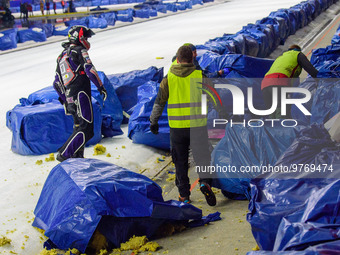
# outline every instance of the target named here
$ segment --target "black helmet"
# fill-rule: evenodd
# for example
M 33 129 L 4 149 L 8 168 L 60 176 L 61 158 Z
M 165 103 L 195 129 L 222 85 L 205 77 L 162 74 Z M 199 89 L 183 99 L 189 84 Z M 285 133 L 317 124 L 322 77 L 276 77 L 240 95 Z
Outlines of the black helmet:
M 74 43 L 78 45 L 82 45 L 87 49 L 91 48 L 90 47 L 90 43 L 87 40 L 87 38 L 89 38 L 93 35 L 95 34 L 92 30 L 84 26 L 78 25 L 71 27 L 68 33 L 68 38 L 71 43 Z

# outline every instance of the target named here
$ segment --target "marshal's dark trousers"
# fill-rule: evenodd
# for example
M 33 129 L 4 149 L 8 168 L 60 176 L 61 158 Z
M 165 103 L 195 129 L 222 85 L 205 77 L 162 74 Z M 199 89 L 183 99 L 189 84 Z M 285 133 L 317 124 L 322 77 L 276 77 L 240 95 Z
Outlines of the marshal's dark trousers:
M 189 162 L 189 148 L 191 148 L 196 167 L 197 166 L 202 167 L 206 167 L 210 165 L 210 161 L 211 157 L 209 149 L 208 134 L 206 125 L 205 127 L 185 128 L 170 128 L 170 135 L 171 149 L 172 159 L 176 169 L 176 185 L 179 191 L 180 197 L 188 197 L 190 194 L 190 181 L 188 176 Z M 203 178 L 198 171 L 200 179 L 200 182 L 205 182 L 211 185 L 211 179 Z

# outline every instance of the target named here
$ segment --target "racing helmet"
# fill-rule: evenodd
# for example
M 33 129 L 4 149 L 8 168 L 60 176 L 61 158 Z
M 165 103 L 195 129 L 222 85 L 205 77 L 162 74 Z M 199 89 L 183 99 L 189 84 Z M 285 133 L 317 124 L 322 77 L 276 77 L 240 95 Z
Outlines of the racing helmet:
M 92 30 L 84 26 L 78 25 L 71 27 L 68 33 L 68 40 L 72 43 L 79 45 L 83 45 L 87 50 L 90 48 L 90 43 L 86 40 L 89 38 L 93 35 L 95 34 Z

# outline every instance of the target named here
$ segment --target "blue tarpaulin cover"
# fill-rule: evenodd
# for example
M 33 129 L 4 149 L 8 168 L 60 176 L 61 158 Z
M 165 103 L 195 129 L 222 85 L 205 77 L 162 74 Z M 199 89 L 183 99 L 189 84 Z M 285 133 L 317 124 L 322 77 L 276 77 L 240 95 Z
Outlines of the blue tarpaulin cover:
M 115 24 L 116 18 L 116 14 L 113 12 L 109 12 L 111 13 L 104 13 L 100 14 L 99 18 L 100 17 L 103 18 L 107 21 L 107 25 L 109 25 L 114 26 Z
M 117 20 L 124 22 L 132 22 L 133 20 L 133 9 L 129 8 L 130 9 L 116 11 L 116 14 Z
M 65 115 L 64 108 L 57 99 L 45 104 L 28 105 L 24 106 L 18 105 L 7 113 L 7 125 L 12 131 L 12 143 L 11 148 L 13 152 L 23 155 L 38 155 L 56 152 L 70 136 L 73 130 L 73 117 Z M 94 127 L 94 137 L 86 144 L 89 145 L 98 143 L 101 139 L 101 125 L 102 119 L 100 113 L 100 105 L 93 99 Z
M 36 22 L 29 28 L 32 28 L 36 27 L 41 28 L 44 32 L 45 30 L 46 37 L 51 37 L 53 34 L 54 26 L 50 23 Z
M 217 172 L 212 175 L 213 179 L 213 186 L 221 189 L 226 196 L 230 198 L 246 199 L 250 199 L 249 189 L 250 190 L 249 181 L 260 174 L 262 172 L 240 172 L 242 166 L 274 166 L 276 162 L 283 153 L 292 143 L 301 127 L 289 128 L 283 127 L 276 122 L 273 128 L 271 123 L 267 123 L 262 127 L 243 127 L 242 125 L 226 126 L 225 135 L 215 147 L 212 156 L 212 165 L 218 167 L 223 167 L 234 166 L 237 172 Z
M 108 25 L 108 23 L 106 19 L 101 17 L 98 18 L 93 16 L 89 16 L 88 19 L 88 27 L 91 28 L 100 28 L 102 29 L 107 27 Z
M 152 66 L 147 69 L 143 70 L 136 70 L 124 73 L 108 75 L 108 79 L 109 79 L 122 105 L 123 110 L 129 115 L 131 115 L 136 104 L 138 99 L 137 92 L 139 86 L 149 81 L 161 82 L 163 75 L 163 68 L 157 68 Z M 128 118 L 124 118 L 124 123 L 128 123 Z
M 46 36 L 45 31 L 40 28 L 39 28 L 35 27 L 37 28 L 33 28 L 22 30 L 18 30 L 18 42 L 21 43 L 32 40 L 36 42 L 41 42 L 46 41 Z
M 163 200 L 161 187 L 145 176 L 106 162 L 94 159 L 69 159 L 54 167 L 51 171 L 45 183 L 34 212 L 35 216 L 33 226 L 43 229 L 47 237 L 60 249 L 76 248 L 82 252 L 84 252 L 94 232 L 102 219 L 105 219 L 105 224 L 112 224 L 113 228 L 106 226 L 108 237 L 112 243 L 116 243 L 115 237 L 119 239 L 118 243 L 127 241 L 132 235 L 127 231 L 138 217 L 140 224 L 137 232 L 143 230 L 145 234 L 152 235 L 146 223 L 159 220 L 180 221 L 198 220 L 202 218 L 202 211 L 192 205 L 173 200 L 167 201 Z
M 88 26 L 89 23 L 88 18 L 89 17 L 82 17 L 84 18 L 73 19 L 65 22 L 65 25 L 69 27 L 71 27 L 77 25 Z
M 208 51 L 206 51 L 201 55 L 197 57 L 197 59 L 201 67 L 211 73 L 215 72 L 227 67 L 238 72 L 238 73 L 244 77 L 253 78 L 263 78 L 265 74 L 270 68 L 273 62 L 273 60 L 268 59 L 258 58 L 247 56 L 239 54 L 229 54 L 221 55 Z
M 17 47 L 17 28 L 13 29 L 12 29 L 1 31 L 0 36 L 0 50 L 5 50 L 12 49 Z
M 68 34 L 68 32 L 71 27 L 63 26 L 59 26 L 61 27 L 54 27 L 53 34 L 55 36 L 59 35 L 62 36 L 67 36 Z
M 321 166 L 321 170 L 309 171 L 305 170 L 288 173 L 273 173 L 261 176 L 251 181 L 251 199 L 247 219 L 251 225 L 253 234 L 261 249 L 275 252 L 267 254 L 296 254 L 292 251 L 307 251 L 300 254 L 320 254 L 318 253 L 306 253 L 310 251 L 328 250 L 332 254 L 339 250 L 340 218 L 339 219 L 340 189 L 339 171 L 340 163 L 340 146 L 332 142 L 327 131 L 322 126 L 313 125 L 302 130 L 298 137 L 277 162 L 275 166 L 289 166 L 297 164 Z M 279 253 L 279 251 L 288 251 L 292 253 Z
M 167 107 L 164 108 L 162 115 L 159 119 L 158 123 L 159 125 L 159 133 L 156 135 L 151 132 L 149 127 L 150 123 L 149 119 L 157 94 L 159 87 L 159 83 L 153 81 L 149 81 L 143 85 L 138 88 L 138 102 L 130 118 L 129 123 L 128 132 L 128 136 L 134 143 L 143 144 L 162 149 L 169 150 L 170 148 L 170 129 L 168 124 L 167 111 Z
M 7 113 L 6 120 L 7 127 L 12 130 L 13 134 L 12 145 L 12 150 L 20 154 L 27 155 L 34 154 L 36 155 L 54 152 L 67 140 L 68 136 L 72 133 L 73 121 L 71 116 L 65 116 L 64 109 L 58 100 L 58 96 L 52 86 L 31 93 L 27 98 L 20 98 L 21 105 L 16 106 L 15 108 Z M 103 97 L 98 91 L 96 86 L 91 82 L 91 86 L 93 102 L 95 125 L 94 132 L 95 136 L 89 141 L 88 145 L 97 143 L 101 140 L 102 134 L 105 138 L 123 134 L 120 127 L 123 117 L 121 104 L 114 90 L 105 74 L 99 71 L 98 74 L 104 85 L 107 91 L 107 98 L 103 105 Z M 39 125 L 39 133 L 34 125 Z M 39 135 L 39 139 L 34 137 Z M 40 123 L 36 123 L 39 119 Z M 61 127 L 57 128 L 58 124 Z

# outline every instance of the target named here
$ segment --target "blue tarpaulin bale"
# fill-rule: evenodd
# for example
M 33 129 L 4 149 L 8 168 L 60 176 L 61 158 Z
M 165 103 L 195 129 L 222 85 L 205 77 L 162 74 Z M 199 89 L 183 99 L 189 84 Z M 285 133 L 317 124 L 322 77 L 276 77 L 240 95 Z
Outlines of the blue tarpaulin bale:
M 293 250 L 287 251 L 252 251 L 247 253 L 247 255 L 309 255 L 330 254 L 337 254 L 340 248 L 340 240 L 336 240 L 338 241 L 332 241 L 324 243 L 317 244 L 310 247 L 302 251 L 291 251 Z
M 69 32 L 70 27 L 64 26 L 60 26 L 58 27 L 54 27 L 53 34 L 55 36 L 59 35 L 63 36 L 67 36 L 68 34 L 68 30 Z
M 88 17 L 84 17 L 82 18 L 66 21 L 65 24 L 66 26 L 71 27 L 77 25 L 87 26 L 86 27 L 89 25 Z
M 275 36 L 275 44 L 274 42 L 275 48 L 281 43 L 281 40 L 285 38 L 286 31 L 284 27 L 280 22 L 280 18 L 279 20 L 275 18 L 270 17 L 266 17 L 261 20 L 256 21 L 256 25 L 269 25 L 273 27 L 273 29 Z M 281 19 L 282 21 L 284 20 L 282 19 Z
M 137 91 L 139 86 L 151 80 L 152 81 L 160 82 L 163 77 L 163 68 L 157 68 L 152 66 L 147 69 L 143 70 L 136 70 L 125 73 L 119 74 L 108 75 L 108 78 L 114 89 L 121 103 L 123 111 L 124 111 L 129 115 L 131 115 L 136 104 L 137 104 L 138 98 Z M 124 123 L 128 123 L 128 119 L 126 116 L 123 121 Z
M 339 206 L 339 175 L 338 171 L 329 171 L 319 172 L 319 178 L 311 177 L 319 171 L 297 171 L 287 176 L 287 173 L 274 173 L 261 176 L 251 181 L 251 188 L 252 198 L 249 205 L 249 212 L 247 216 L 247 220 L 251 225 L 254 238 L 262 250 L 275 251 L 281 250 L 280 245 L 283 244 L 289 251 L 306 249 L 308 246 L 315 245 L 319 243 L 330 242 L 337 238 L 336 228 L 339 232 L 338 204 Z M 275 166 L 289 166 L 293 164 L 301 164 L 311 166 L 311 164 L 319 165 L 324 164 L 332 165 L 334 170 L 339 169 L 340 163 L 340 154 L 339 147 L 332 142 L 327 131 L 321 126 L 314 125 L 302 130 L 297 138 L 281 157 Z M 289 223 L 289 219 L 294 221 L 298 221 L 295 228 L 284 224 Z M 314 225 L 309 225 L 307 232 L 303 225 L 310 223 Z M 293 247 L 288 247 L 287 242 L 289 238 Z M 281 238 L 286 234 L 287 240 Z M 332 238 L 328 233 L 333 233 Z
M 312 77 L 308 77 L 299 85 L 299 89 L 300 88 L 308 89 L 311 93 L 311 98 L 308 102 L 303 104 L 303 105 L 310 113 L 312 108 L 313 100 L 314 96 L 317 89 L 318 85 L 317 81 L 313 78 Z M 308 125 L 310 124 L 310 116 L 303 113 L 295 106 L 297 105 L 292 105 L 291 110 L 291 114 L 292 118 L 297 120 L 299 122 L 297 123 L 302 123 Z M 294 93 L 292 97 L 293 98 L 301 98 L 301 96 L 303 95 Z
M 270 13 L 269 17 L 274 18 L 278 21 L 282 30 L 282 35 L 280 36 L 281 40 L 281 44 L 284 44 L 285 39 L 289 36 L 290 32 L 290 22 L 288 16 L 284 15 L 281 15 L 284 13 L 275 12 L 271 12 L 273 13 Z
M 305 12 L 302 8 L 297 6 L 294 6 L 289 9 L 291 12 L 295 14 L 296 20 L 296 29 L 299 29 L 304 27 L 308 23 L 307 18 Z
M 241 34 L 245 39 L 245 55 L 256 57 L 259 55 L 260 51 L 260 46 L 258 41 L 254 38 L 253 34 L 246 30 L 244 30 L 242 29 L 241 31 L 236 34 Z
M 315 93 L 313 98 L 313 102 L 311 110 L 311 123 L 315 123 L 322 124 L 326 123 L 326 122 L 340 111 L 340 79 L 333 80 L 323 79 L 319 79 L 318 87 Z M 338 61 L 337 66 L 340 65 Z
M 310 60 L 313 65 L 317 67 L 322 66 L 325 64 L 325 61 L 331 60 L 335 61 L 340 60 L 340 45 L 330 45 L 324 48 L 319 48 L 315 50 L 313 50 L 311 58 L 311 60 Z
M 277 124 L 274 125 L 266 123 L 263 127 L 245 127 L 238 125 L 230 126 L 229 124 L 226 128 L 225 135 L 215 147 L 212 156 L 212 165 L 216 167 L 236 167 L 237 171 L 244 166 L 274 166 L 276 162 L 283 153 L 293 142 L 300 127 L 292 128 L 283 127 Z M 256 172 L 227 172 L 217 171 L 212 175 L 213 181 L 213 186 L 221 189 L 229 198 L 250 199 L 249 189 L 250 190 L 249 181 L 260 174 Z
M 133 20 L 133 9 L 129 8 L 130 9 L 116 11 L 116 14 L 117 20 L 124 22 L 132 22 Z
M 36 42 L 41 42 L 46 41 L 46 36 L 45 31 L 40 28 L 31 28 L 33 29 L 18 30 L 18 42 L 21 43 L 32 40 Z
M 218 55 L 214 53 L 208 51 L 203 54 L 198 60 L 201 67 L 208 71 L 212 73 L 227 67 L 238 72 L 238 73 L 244 77 L 253 78 L 263 78 L 270 68 L 273 62 L 274 61 L 269 59 L 257 58 L 239 54 L 232 54 Z M 202 62 L 205 65 L 201 65 Z
M 109 25 L 114 26 L 116 21 L 116 14 L 113 12 L 109 12 L 111 13 L 105 13 L 99 14 L 101 15 L 98 17 L 103 18 L 107 21 L 108 26 Z
M 186 8 L 188 9 L 192 9 L 192 6 L 193 4 L 191 0 L 187 0 L 186 2 L 185 0 Z
M 229 35 L 225 34 L 224 37 L 231 39 L 235 41 L 236 52 L 234 53 L 241 54 L 246 54 L 246 41 L 245 37 L 241 34 Z
M 38 23 L 34 23 L 34 25 L 29 28 L 33 28 L 36 27 L 40 28 L 45 31 L 46 36 L 47 38 L 52 36 L 53 34 L 54 27 L 53 25 L 49 23 L 44 23 L 40 22 Z
M 6 31 L 1 31 L 0 36 L 0 50 L 5 50 L 12 49 L 17 47 L 17 29 L 15 28 L 16 29 L 4 30 Z
M 302 7 L 305 12 L 307 20 L 307 24 L 306 25 L 310 22 L 312 21 L 313 17 L 313 9 L 310 3 L 308 2 L 310 1 L 305 1 L 300 4 L 297 4 Z
M 202 5 L 203 5 L 203 0 L 192 0 L 192 4 L 195 5 L 199 4 Z
M 99 78 L 100 78 L 104 86 L 107 91 L 107 98 L 105 102 L 103 102 L 103 96 L 99 92 L 96 86 L 91 82 L 91 92 L 93 97 L 100 103 L 102 110 L 101 109 L 102 123 L 102 133 L 104 137 L 111 137 L 123 134 L 120 126 L 121 126 L 123 119 L 123 111 L 121 103 L 116 93 L 116 92 L 107 76 L 106 76 L 104 72 L 98 71 Z
M 139 144 L 143 144 L 157 148 L 166 150 L 170 150 L 170 129 L 168 124 L 167 111 L 167 107 L 165 107 L 161 116 L 158 121 L 159 127 L 159 133 L 156 135 L 151 132 L 149 127 L 150 123 L 149 119 L 157 94 L 159 87 L 159 83 L 153 81 L 149 81 L 143 85 L 138 88 L 138 102 L 131 116 L 129 121 L 128 132 L 128 137 L 135 143 Z
M 177 2 L 176 4 L 177 10 L 178 10 L 182 11 L 187 9 L 187 7 L 185 2 Z
M 156 4 L 158 5 L 154 5 L 154 8 L 158 11 L 156 12 L 166 13 L 167 12 L 167 8 L 166 5 L 162 4 Z
M 134 17 L 143 18 L 149 18 L 150 16 L 150 10 L 147 8 L 141 8 L 143 9 L 138 9 L 134 10 L 134 15 L 133 15 Z
M 209 50 L 210 51 L 215 52 L 219 54 L 222 54 L 229 53 L 228 48 L 225 46 L 219 41 L 209 41 L 204 44 L 205 48 Z
M 116 93 L 109 80 L 103 72 L 98 71 L 98 75 L 107 91 L 107 99 L 103 105 L 103 96 L 99 92 L 96 86 L 91 82 L 91 93 L 93 98 L 99 103 L 101 108 L 102 124 L 102 130 L 101 132 L 104 137 L 111 137 L 123 134 L 123 133 L 120 127 L 123 119 L 123 113 L 121 104 Z M 19 100 L 22 106 L 29 105 L 42 104 L 50 102 L 54 100 L 58 100 L 58 95 L 52 86 L 39 90 L 29 95 L 27 99 L 23 98 Z
M 230 38 L 222 36 L 223 37 L 217 37 L 213 39 L 211 39 L 207 42 L 214 42 L 218 43 L 224 47 L 224 50 L 222 54 L 231 53 L 235 53 L 237 52 L 236 45 L 237 42 L 234 40 Z
M 166 6 L 168 11 L 177 12 L 177 7 L 176 3 L 165 3 Z
M 150 11 L 150 17 L 154 17 L 158 16 L 157 11 L 158 10 L 151 8 L 153 9 L 148 10 Z
M 88 27 L 91 28 L 100 28 L 102 29 L 107 27 L 108 25 L 108 24 L 105 18 L 103 18 L 99 17 L 99 18 L 93 16 L 89 16 L 88 19 Z
M 23 106 L 19 105 L 13 108 L 7 115 L 9 119 L 8 122 L 11 127 L 12 133 L 12 143 L 11 148 L 13 152 L 23 155 L 38 155 L 56 152 L 66 141 L 73 131 L 73 117 L 65 115 L 64 108 L 59 101 L 54 101 L 44 104 L 31 105 Z M 98 143 L 101 139 L 101 123 L 100 106 L 94 99 L 93 103 L 94 123 L 94 137 L 86 145 L 90 145 Z
M 63 162 L 52 169 L 44 185 L 34 212 L 35 216 L 33 226 L 45 230 L 45 234 L 55 246 L 61 249 L 76 248 L 82 252 L 84 252 L 92 236 L 102 219 L 112 216 L 118 221 L 139 218 L 141 223 L 153 220 L 180 221 L 198 220 L 202 218 L 202 211 L 194 206 L 176 201 L 164 201 L 162 195 L 162 189 L 154 182 L 145 176 L 106 162 L 94 159 L 70 159 Z M 114 237 L 114 232 L 120 232 L 120 241 L 126 241 L 133 236 L 128 236 L 124 227 L 120 229 L 111 228 L 112 236 L 108 236 L 109 239 Z M 144 234 L 148 234 L 148 227 L 145 223 Z M 125 229 L 131 227 L 125 225 Z M 116 243 L 113 239 L 109 241 Z

